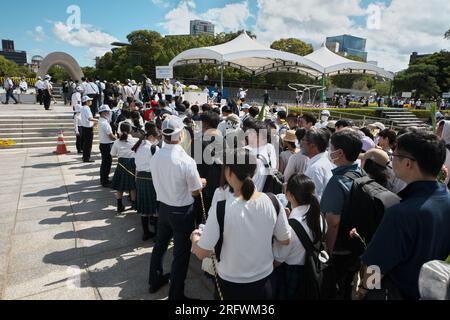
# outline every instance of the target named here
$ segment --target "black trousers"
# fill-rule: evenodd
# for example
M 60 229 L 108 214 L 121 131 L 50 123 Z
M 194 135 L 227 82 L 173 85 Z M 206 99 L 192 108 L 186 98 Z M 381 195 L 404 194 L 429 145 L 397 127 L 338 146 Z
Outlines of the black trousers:
M 83 161 L 87 161 L 90 160 L 92 148 L 93 140 L 93 128 L 82 127 L 82 131 L 83 151 Z
M 14 100 L 16 104 L 17 103 L 18 103 L 17 99 L 15 98 L 13 93 L 13 89 L 9 89 L 7 90 L 6 91 L 6 104 L 8 104 L 10 98 Z
M 51 100 L 51 96 L 48 90 L 44 90 L 43 95 L 43 101 L 45 110 L 49 110 L 50 108 Z
M 151 256 L 149 279 L 149 285 L 157 285 L 163 273 L 163 258 L 167 250 L 171 239 L 174 238 L 173 259 L 171 270 L 170 281 L 169 300 L 180 300 L 184 299 L 184 294 L 185 280 L 187 275 L 191 252 L 191 245 L 190 236 L 195 228 L 195 213 L 192 206 L 182 207 L 175 207 L 169 206 L 160 202 L 157 240 Z
M 83 128 L 80 126 L 78 126 L 78 130 L 79 134 L 80 135 L 76 136 L 76 146 L 77 152 L 81 153 L 83 149 L 83 145 L 82 132 Z
M 92 104 L 90 107 L 92 114 L 95 117 L 98 112 L 98 95 L 96 94 L 89 94 L 88 97 L 93 99 Z
M 219 277 L 219 286 L 223 295 L 224 300 L 242 300 L 246 301 L 257 300 L 273 300 L 274 296 L 273 292 L 274 274 L 272 273 L 271 275 L 259 281 L 251 283 L 235 283 L 229 282 L 224 280 Z M 215 299 L 220 301 L 220 297 L 217 290 L 217 286 L 215 286 Z
M 112 157 L 110 153 L 111 153 L 112 144 L 100 144 L 100 149 L 102 160 L 100 170 L 100 180 L 102 185 L 103 185 L 109 182 L 109 177 L 111 169 L 112 163 Z
M 42 89 L 38 89 L 37 92 L 37 102 L 41 105 L 43 105 L 43 91 Z

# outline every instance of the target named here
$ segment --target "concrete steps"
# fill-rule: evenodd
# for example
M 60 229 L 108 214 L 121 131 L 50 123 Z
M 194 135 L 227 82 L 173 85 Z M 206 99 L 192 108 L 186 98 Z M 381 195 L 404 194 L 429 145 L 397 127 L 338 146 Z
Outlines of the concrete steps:
M 397 110 L 399 111 L 383 111 L 383 117 L 389 120 L 390 121 L 392 121 L 394 126 L 402 128 L 413 127 L 420 127 L 418 128 L 426 127 L 426 124 L 422 121 L 414 114 L 408 111 L 403 111 Z
M 73 119 L 71 114 L 63 115 L 50 115 L 22 116 L 0 116 L 0 140 L 13 140 L 16 144 L 8 147 L 0 146 L 0 149 L 42 148 L 49 147 L 56 147 L 59 134 L 62 130 L 67 147 L 74 147 L 76 143 L 76 136 L 74 130 Z M 97 137 L 94 137 L 94 143 L 98 143 Z

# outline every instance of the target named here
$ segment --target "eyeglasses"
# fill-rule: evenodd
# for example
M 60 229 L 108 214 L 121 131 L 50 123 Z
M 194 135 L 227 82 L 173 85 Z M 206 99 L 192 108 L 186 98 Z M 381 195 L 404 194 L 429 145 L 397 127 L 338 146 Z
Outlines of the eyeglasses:
M 417 160 L 411 157 L 403 155 L 397 154 L 393 154 L 392 157 L 393 158 L 408 159 L 412 161 L 417 161 Z

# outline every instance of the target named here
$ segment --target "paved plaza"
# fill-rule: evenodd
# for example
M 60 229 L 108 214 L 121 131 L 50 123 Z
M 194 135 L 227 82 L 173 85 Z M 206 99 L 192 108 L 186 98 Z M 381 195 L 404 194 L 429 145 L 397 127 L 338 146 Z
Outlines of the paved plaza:
M 150 259 L 154 242 L 143 243 L 139 215 L 130 211 L 124 216 L 116 217 L 116 203 L 113 190 L 99 187 L 99 174 L 100 158 L 97 146 L 93 146 L 95 163 L 83 164 L 73 148 L 70 155 L 57 156 L 53 154 L 54 149 L 43 149 L 0 150 L 0 299 L 10 300 L 15 299 L 52 300 L 63 299 L 90 300 L 143 299 L 147 300 L 166 299 L 168 295 L 168 285 L 155 295 L 149 295 L 147 285 Z M 201 299 L 212 299 L 213 284 L 204 277 L 197 259 L 192 257 L 186 285 L 188 296 Z M 170 249 L 165 262 L 165 270 L 169 272 L 172 259 Z M 31 112 L 38 112 L 39 107 L 28 106 Z

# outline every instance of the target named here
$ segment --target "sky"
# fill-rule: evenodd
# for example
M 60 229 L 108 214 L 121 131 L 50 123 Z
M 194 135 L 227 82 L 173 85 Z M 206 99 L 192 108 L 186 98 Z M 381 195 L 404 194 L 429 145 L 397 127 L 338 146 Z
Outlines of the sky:
M 125 42 L 127 34 L 137 29 L 148 29 L 157 31 L 163 34 L 189 34 L 189 21 L 193 19 L 202 19 L 215 22 L 217 32 L 226 31 L 249 30 L 256 34 L 258 41 L 269 46 L 272 42 L 281 38 L 295 37 L 313 45 L 316 50 L 328 36 L 347 34 L 367 38 L 368 60 L 377 61 L 380 66 L 390 71 L 396 72 L 407 68 L 410 54 L 414 51 L 421 53 L 430 53 L 442 50 L 450 50 L 450 40 L 445 40 L 443 36 L 446 30 L 450 29 L 450 0 L 243 0 L 239 1 L 212 0 L 130 0 L 126 1 L 96 0 L 42 0 L 37 7 L 35 1 L 27 0 L 24 6 L 10 11 L 0 19 L 0 39 L 14 39 L 16 50 L 26 50 L 29 62 L 34 54 L 44 56 L 55 51 L 62 51 L 73 55 L 81 66 L 94 66 L 95 58 L 111 49 L 110 43 L 117 41 Z M 76 19 L 78 10 L 80 19 Z

